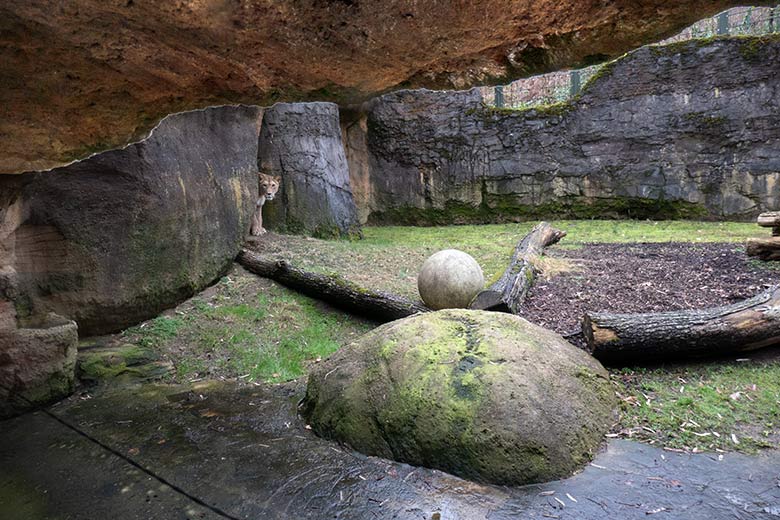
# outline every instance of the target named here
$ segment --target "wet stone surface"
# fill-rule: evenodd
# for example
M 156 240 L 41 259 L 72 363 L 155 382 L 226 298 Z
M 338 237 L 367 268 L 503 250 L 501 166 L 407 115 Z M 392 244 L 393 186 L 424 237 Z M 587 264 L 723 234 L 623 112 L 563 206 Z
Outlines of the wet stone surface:
M 0 517 L 25 519 L 162 518 L 251 518 L 432 519 L 451 519 L 642 518 L 731 519 L 770 519 L 780 517 L 780 451 L 767 451 L 757 456 L 675 453 L 628 441 L 614 441 L 581 473 L 566 480 L 517 488 L 476 485 L 441 472 L 359 455 L 313 435 L 295 413 L 304 389 L 303 382 L 276 386 L 239 387 L 228 384 L 203 384 L 190 387 L 156 386 L 125 387 L 87 399 L 85 395 L 51 408 L 52 413 L 112 449 L 113 453 L 39 412 L 0 423 Z M 174 491 L 119 457 L 118 453 L 163 478 L 183 492 Z M 223 513 L 203 508 L 186 495 L 199 499 Z

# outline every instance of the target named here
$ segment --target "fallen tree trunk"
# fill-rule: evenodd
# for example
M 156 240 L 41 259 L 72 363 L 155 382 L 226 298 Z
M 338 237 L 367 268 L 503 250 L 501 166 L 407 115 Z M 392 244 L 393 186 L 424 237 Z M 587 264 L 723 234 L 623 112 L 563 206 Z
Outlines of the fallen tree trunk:
M 544 248 L 557 242 L 567 234 L 563 231 L 556 229 L 546 222 L 541 222 L 527 235 L 519 242 L 514 251 L 508 267 L 497 281 L 477 295 L 470 305 L 471 309 L 507 312 L 517 314 L 530 289 L 533 284 L 538 273 L 534 263 L 543 252 Z
M 634 314 L 588 313 L 583 318 L 582 329 L 589 350 L 594 357 L 607 364 L 621 364 L 642 361 L 666 361 L 670 359 L 725 355 L 752 350 L 780 343 L 780 284 L 751 298 L 735 304 L 719 307 L 697 310 Z
M 780 260 L 780 235 L 768 238 L 751 238 L 746 241 L 746 254 L 749 256 L 753 256 L 765 261 L 774 260 Z
M 382 322 L 387 322 L 430 310 L 421 303 L 388 293 L 362 288 L 337 276 L 308 272 L 294 267 L 284 260 L 277 260 L 243 249 L 237 257 L 237 261 L 250 272 L 269 278 L 309 296 L 320 299 L 354 313 Z

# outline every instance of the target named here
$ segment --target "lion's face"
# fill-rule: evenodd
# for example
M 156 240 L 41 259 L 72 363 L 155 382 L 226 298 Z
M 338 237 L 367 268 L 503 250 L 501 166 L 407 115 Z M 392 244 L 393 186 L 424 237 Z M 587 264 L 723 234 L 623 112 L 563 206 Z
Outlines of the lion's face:
M 259 176 L 259 192 L 260 196 L 264 196 L 267 201 L 273 200 L 275 195 L 278 191 L 281 178 L 279 177 L 275 177 L 261 173 Z

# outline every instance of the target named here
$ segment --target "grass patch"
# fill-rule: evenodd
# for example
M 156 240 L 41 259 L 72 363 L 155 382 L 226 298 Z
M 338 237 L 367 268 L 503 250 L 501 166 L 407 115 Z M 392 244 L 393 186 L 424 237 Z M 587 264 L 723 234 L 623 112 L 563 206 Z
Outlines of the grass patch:
M 646 369 L 625 369 L 613 371 L 613 375 L 621 401 L 621 418 L 619 431 L 621 435 L 669 447 L 693 451 L 732 450 L 752 452 L 759 448 L 776 447 L 780 441 L 780 361 L 763 364 L 751 362 L 721 364 L 717 363 L 698 364 L 681 367 Z
M 223 279 L 212 289 L 184 303 L 174 311 L 175 316 L 162 316 L 124 332 L 126 342 L 153 347 L 172 361 L 176 370 L 175 379 L 182 381 L 205 377 L 240 378 L 245 381 L 282 382 L 305 375 L 307 364 L 327 357 L 345 341 L 370 329 L 374 325 L 327 307 L 316 301 L 250 274 L 238 270 Z
M 764 236 L 766 233 L 751 222 L 651 221 L 607 220 L 562 220 L 550 222 L 555 226 L 568 232 L 562 243 L 577 244 L 601 242 L 664 242 L 671 241 L 694 242 L 741 242 L 750 237 Z M 403 245 L 424 245 L 441 246 L 454 242 L 467 244 L 472 243 L 483 245 L 494 244 L 501 247 L 516 244 L 518 236 L 527 233 L 537 222 L 507 224 L 434 227 L 369 227 L 364 229 L 364 244 Z
M 184 322 L 179 318 L 162 316 L 127 330 L 126 333 L 131 335 L 135 338 L 135 342 L 142 347 L 155 347 L 166 341 L 176 337 L 180 329 Z

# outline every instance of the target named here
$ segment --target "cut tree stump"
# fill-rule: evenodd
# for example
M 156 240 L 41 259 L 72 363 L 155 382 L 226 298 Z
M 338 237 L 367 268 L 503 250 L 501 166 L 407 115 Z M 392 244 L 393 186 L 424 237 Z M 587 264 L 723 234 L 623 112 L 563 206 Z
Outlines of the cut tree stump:
M 594 357 L 607 364 L 622 364 L 646 361 L 666 361 L 670 359 L 726 355 L 760 348 L 780 343 L 780 284 L 742 302 L 726 306 L 697 310 L 634 314 L 588 313 L 583 317 L 582 330 L 589 350 Z
M 416 302 L 394 294 L 362 288 L 335 275 L 327 275 L 305 271 L 294 267 L 285 260 L 269 258 L 243 248 L 237 258 L 238 263 L 251 272 L 274 280 L 288 287 L 307 295 L 324 301 L 354 313 L 382 322 L 391 321 L 430 310 L 420 302 Z
M 527 235 L 519 242 L 514 251 L 508 267 L 497 281 L 477 295 L 470 305 L 470 309 L 506 312 L 518 314 L 520 308 L 536 278 L 538 271 L 534 264 L 538 257 L 542 254 L 545 247 L 556 243 L 565 236 L 565 232 L 554 228 L 546 222 L 541 222 Z
M 759 215 L 757 219 L 757 224 L 762 227 L 767 227 L 772 228 L 772 232 L 773 236 L 780 236 L 780 212 L 767 212 Z

